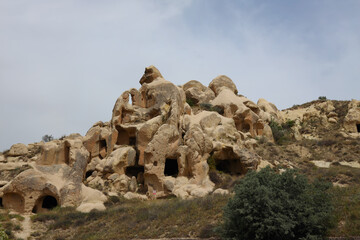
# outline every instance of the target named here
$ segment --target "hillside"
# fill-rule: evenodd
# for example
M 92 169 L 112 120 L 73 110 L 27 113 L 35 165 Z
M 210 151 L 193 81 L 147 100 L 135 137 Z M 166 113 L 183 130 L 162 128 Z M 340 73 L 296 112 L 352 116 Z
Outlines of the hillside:
M 154 66 L 149 66 L 140 80 L 141 88 L 126 91 L 117 99 L 109 122 L 96 122 L 84 136 L 74 134 L 50 141 L 30 144 L 15 143 L 9 150 L 0 153 L 0 188 L 1 222 L 9 235 L 32 239 L 113 239 L 171 237 L 206 237 L 215 236 L 213 230 L 221 219 L 222 209 L 230 195 L 233 187 L 249 170 L 257 170 L 269 166 L 281 172 L 288 168 L 294 168 L 305 174 L 311 179 L 321 179 L 334 183 L 333 193 L 336 200 L 335 225 L 329 236 L 349 236 L 360 235 L 360 193 L 358 189 L 360 176 L 359 148 L 360 142 L 360 101 L 335 101 L 321 97 L 317 100 L 280 111 L 275 105 L 264 99 L 259 99 L 256 103 L 239 94 L 236 86 L 232 80 L 224 75 L 219 76 L 212 80 L 208 87 L 194 80 L 178 87 L 166 80 Z

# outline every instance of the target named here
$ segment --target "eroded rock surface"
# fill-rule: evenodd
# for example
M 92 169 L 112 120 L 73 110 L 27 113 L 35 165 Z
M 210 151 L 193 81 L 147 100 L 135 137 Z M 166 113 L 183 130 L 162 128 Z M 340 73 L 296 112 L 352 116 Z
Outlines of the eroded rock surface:
M 83 212 L 88 212 L 94 209 L 103 210 L 106 197 L 122 195 L 129 199 L 149 199 L 166 197 L 172 195 L 183 198 L 203 197 L 208 194 L 228 194 L 227 190 L 219 189 L 214 191 L 215 185 L 209 178 L 210 165 L 220 171 L 234 175 L 244 175 L 247 171 L 278 165 L 275 161 L 270 162 L 255 153 L 260 140 L 273 144 L 274 138 L 271 126 L 274 122 L 280 125 L 290 121 L 294 139 L 320 139 L 315 135 L 309 135 L 304 129 L 304 122 L 318 119 L 322 126 L 343 126 L 343 136 L 355 136 L 360 130 L 360 102 L 355 100 L 351 101 L 345 114 L 335 108 L 332 101 L 318 101 L 305 107 L 289 109 L 280 112 L 275 105 L 264 99 L 259 99 L 256 103 L 239 94 L 236 86 L 230 78 L 224 75 L 214 78 L 207 87 L 194 79 L 178 87 L 165 79 L 156 67 L 149 66 L 139 81 L 142 86 L 138 89 L 132 88 L 122 93 L 116 101 L 109 122 L 96 122 L 84 136 L 73 134 L 62 139 L 25 145 L 16 143 L 9 151 L 0 154 L 0 196 L 4 207 L 21 212 L 42 212 L 57 206 L 72 206 Z M 297 153 L 306 158 L 310 153 L 301 148 Z M 358 166 L 356 162 L 351 162 L 351 166 Z M 343 165 L 350 164 L 344 161 Z

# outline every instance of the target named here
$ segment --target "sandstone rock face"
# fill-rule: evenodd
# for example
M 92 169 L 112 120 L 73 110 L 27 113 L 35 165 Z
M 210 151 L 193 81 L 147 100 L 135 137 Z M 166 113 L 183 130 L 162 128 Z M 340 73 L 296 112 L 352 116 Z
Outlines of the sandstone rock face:
M 12 145 L 9 152 L 9 156 L 15 156 L 26 155 L 28 153 L 28 149 L 26 145 L 21 143 L 16 144 Z
M 172 195 L 182 198 L 202 197 L 213 192 L 215 184 L 208 178 L 209 166 L 208 161 L 212 161 L 218 170 L 236 175 L 244 174 L 249 170 L 255 170 L 264 161 L 252 151 L 258 144 L 254 137 L 262 136 L 273 142 L 272 131 L 268 123 L 273 120 L 282 121 L 282 116 L 276 106 L 263 99 L 259 100 L 257 104 L 246 98 L 237 94 L 238 90 L 231 79 L 223 75 L 213 78 L 208 88 L 194 79 L 179 87 L 164 79 L 157 67 L 149 66 L 139 81 L 142 86 L 138 89 L 132 88 L 122 93 L 116 101 L 109 122 L 97 122 L 88 131 L 84 137 L 78 134 L 73 134 L 61 140 L 54 140 L 50 142 L 25 145 L 14 145 L 7 154 L 0 157 L 0 169 L 12 169 L 28 162 L 32 168 L 23 172 L 0 188 L 0 194 L 5 208 L 13 209 L 20 212 L 42 212 L 56 206 L 76 206 L 78 211 L 88 212 L 94 209 L 103 210 L 107 195 L 122 195 L 129 199 L 137 198 L 142 200 L 166 197 Z M 218 189 L 213 194 L 227 194 L 226 190 Z M 197 106 L 190 106 L 185 100 L 190 100 Z M 329 117 L 336 118 L 330 108 Z M 200 104 L 206 104 L 207 110 L 201 108 Z
M 347 131 L 352 133 L 356 133 L 360 132 L 360 101 L 354 100 L 353 100 L 349 103 L 348 108 L 348 112 L 344 120 L 344 127 Z
M 213 99 L 215 98 L 215 94 L 211 89 L 206 87 L 199 82 L 195 80 L 192 80 L 182 86 L 183 90 L 184 90 L 186 95 L 186 99 L 192 100 L 191 101 L 195 104 L 208 103 Z
M 83 204 L 90 197 L 96 205 L 105 208 L 103 204 L 106 198 L 102 193 L 97 190 L 83 191 L 84 186 L 82 182 L 84 171 L 87 163 L 88 153 L 87 151 L 76 150 L 76 161 L 72 168 L 64 164 L 55 164 L 48 166 L 43 166 L 39 165 L 34 167 L 21 173 L 12 181 L 1 189 L 2 201 L 4 207 L 19 212 L 32 212 L 34 213 L 43 212 L 58 206 L 77 206 Z
M 224 75 L 220 75 L 213 79 L 209 85 L 209 88 L 212 89 L 216 96 L 220 93 L 222 89 L 226 88 L 233 92 L 235 94 L 239 93 L 238 92 L 236 86 L 230 78 Z

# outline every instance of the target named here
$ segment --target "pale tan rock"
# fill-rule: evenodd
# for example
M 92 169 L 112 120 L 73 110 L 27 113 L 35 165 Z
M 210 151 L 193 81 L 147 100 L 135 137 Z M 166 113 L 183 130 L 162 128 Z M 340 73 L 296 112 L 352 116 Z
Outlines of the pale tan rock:
M 360 163 L 356 161 L 346 162 L 347 161 L 342 161 L 338 163 L 343 166 L 348 166 L 354 168 L 360 168 Z
M 4 156 L 2 155 L 0 155 L 0 163 L 2 163 L 7 162 Z
M 263 136 L 267 138 L 266 139 L 270 142 L 274 142 L 273 134 L 271 128 L 268 124 L 264 124 L 263 132 Z
M 192 80 L 182 86 L 183 90 L 184 90 L 186 95 L 186 99 L 190 99 L 194 104 L 209 103 L 213 98 L 214 100 L 215 96 L 214 92 L 210 89 L 206 87 L 199 82 L 195 80 Z
M 28 149 L 26 145 L 21 143 L 17 143 L 17 144 L 12 145 L 8 154 L 10 156 L 15 156 L 26 155 L 28 153 Z
M 151 66 L 145 68 L 145 72 L 141 79 L 139 81 L 142 86 L 145 83 L 150 83 L 157 79 L 158 78 L 163 78 L 161 74 L 157 68 L 155 66 L 151 65 Z
M 39 212 L 46 211 L 45 206 L 55 207 L 56 205 L 67 206 L 79 206 L 87 196 L 85 192 L 82 191 L 83 186 L 82 181 L 87 162 L 86 151 L 79 149 L 76 154 L 76 161 L 72 167 L 64 164 L 47 166 L 35 166 L 35 168 L 27 170 L 21 173 L 12 181 L 0 190 L 0 193 L 3 197 L 3 204 L 5 208 L 14 210 L 18 212 Z M 92 189 L 91 192 L 96 192 L 100 195 L 102 194 L 97 190 Z M 44 204 L 43 205 L 44 201 L 48 203 Z
M 331 123 L 335 124 L 339 122 L 334 118 L 328 118 L 328 122 Z
M 344 127 L 347 132 L 354 133 L 358 133 L 360 128 L 360 101 L 354 100 L 353 100 L 349 103 L 348 108 L 348 112 L 344 120 Z
M 131 192 L 126 192 L 128 193 L 124 194 L 124 198 L 129 199 L 127 200 L 136 199 L 145 201 L 148 200 L 148 197 L 145 195 L 140 194 Z
M 338 117 L 338 114 L 334 112 L 330 112 L 327 116 L 329 118 L 334 118 Z
M 82 212 L 87 213 L 93 210 L 104 211 L 106 208 L 104 204 L 107 200 L 107 198 L 104 194 L 99 191 L 95 189 L 90 188 L 83 185 L 82 185 L 81 189 L 81 193 L 82 197 L 80 205 L 76 208 L 76 210 Z
M 268 122 L 272 119 L 271 118 L 275 120 L 276 121 L 281 121 L 281 117 L 280 112 L 274 104 L 262 98 L 260 98 L 257 103 L 257 106 L 265 113 L 270 114 L 270 118 L 269 120 L 267 116 L 265 120 L 267 120 Z
M 239 93 L 238 92 L 236 86 L 230 78 L 224 75 L 219 75 L 210 82 L 209 87 L 215 94 L 217 97 L 221 91 L 226 88 L 230 90 L 235 94 Z
M 125 170 L 127 166 L 134 166 L 135 164 L 136 151 L 131 147 L 122 147 L 112 152 L 105 162 L 103 171 L 111 173 L 115 172 L 116 173 L 120 174 L 120 175 L 125 173 Z
M 132 176 L 132 177 L 129 184 L 129 190 L 132 192 L 136 192 L 137 188 L 137 181 L 135 176 Z
M 257 171 L 259 171 L 264 168 L 268 167 L 272 168 L 275 166 L 268 161 L 266 160 L 260 160 L 260 162 L 258 166 L 257 167 Z
M 93 158 L 98 156 L 102 158 L 104 158 L 112 152 L 118 138 L 118 131 L 115 129 L 111 129 L 108 127 L 104 127 L 97 126 L 90 128 L 86 135 L 83 139 L 83 143 L 84 147 L 88 150 L 90 154 L 90 158 Z
M 184 108 L 184 113 L 188 115 L 192 115 L 192 110 L 189 104 L 187 103 L 185 103 Z
M 219 189 L 213 190 L 215 191 L 211 194 L 215 194 L 216 196 L 216 194 L 221 195 L 228 195 L 229 194 L 229 190 L 225 189 L 217 188 Z
M 315 160 L 310 162 L 314 163 L 314 165 L 320 168 L 330 168 L 331 162 L 327 162 L 322 160 Z
M 329 113 L 335 110 L 335 106 L 334 108 L 332 101 L 329 100 L 327 101 L 315 104 L 315 106 L 317 109 L 326 113 Z

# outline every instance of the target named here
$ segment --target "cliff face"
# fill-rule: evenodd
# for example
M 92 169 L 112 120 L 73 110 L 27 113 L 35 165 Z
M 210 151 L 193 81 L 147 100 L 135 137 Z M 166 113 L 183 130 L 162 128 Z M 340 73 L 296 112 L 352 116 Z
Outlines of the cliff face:
M 335 131 L 344 138 L 359 138 L 360 124 L 360 101 L 341 103 L 341 110 L 335 101 L 318 101 L 311 104 L 280 111 L 271 103 L 262 98 L 255 103 L 240 95 L 231 79 L 223 75 L 217 77 L 206 87 L 197 81 L 193 80 L 179 87 L 164 79 L 160 72 L 153 66 L 149 66 L 140 80 L 140 90 L 133 88 L 121 94 L 115 104 L 110 122 L 96 122 L 84 136 L 73 134 L 63 139 L 26 145 L 22 144 L 14 144 L 9 151 L 0 154 L 0 167 L 1 171 L 0 194 L 3 206 L 21 212 L 40 212 L 58 205 L 65 206 L 77 206 L 78 210 L 86 212 L 92 209 L 103 209 L 106 196 L 123 195 L 127 198 L 149 199 L 166 197 L 172 195 L 183 198 L 201 197 L 213 192 L 215 187 L 214 180 L 209 178 L 209 167 L 234 175 L 241 175 L 261 167 L 283 165 L 286 161 L 278 161 L 265 149 L 272 148 L 279 139 L 276 126 L 287 126 L 288 138 L 295 142 L 310 139 L 321 139 L 322 129 Z M 311 125 L 314 120 L 319 125 Z M 287 167 L 297 167 L 295 163 Z M 262 142 L 269 143 L 262 147 Z

